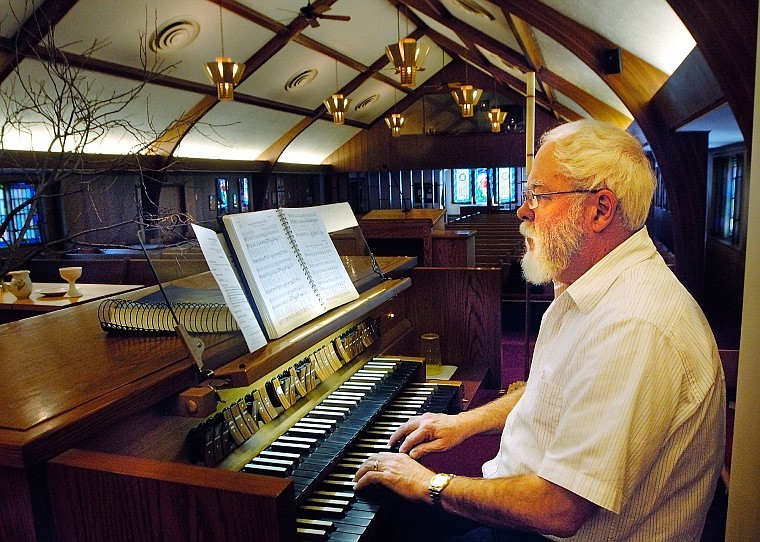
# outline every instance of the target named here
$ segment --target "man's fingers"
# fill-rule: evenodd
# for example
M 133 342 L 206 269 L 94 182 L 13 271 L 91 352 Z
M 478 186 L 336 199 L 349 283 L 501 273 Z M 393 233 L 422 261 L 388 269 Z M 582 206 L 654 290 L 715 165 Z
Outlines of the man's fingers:
M 401 425 L 391 436 L 389 440 L 389 445 L 392 447 L 404 441 L 406 437 L 416 429 L 419 425 L 419 417 L 412 417 Z

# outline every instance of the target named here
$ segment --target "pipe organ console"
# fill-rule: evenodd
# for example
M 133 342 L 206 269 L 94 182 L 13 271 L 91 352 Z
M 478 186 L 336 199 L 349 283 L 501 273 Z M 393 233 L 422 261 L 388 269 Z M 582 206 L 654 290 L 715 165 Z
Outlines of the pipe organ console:
M 423 359 L 412 356 L 421 330 L 429 331 L 434 321 L 473 310 L 461 292 L 451 294 L 464 303 L 432 314 L 421 299 L 446 300 L 447 294 L 431 295 L 430 284 L 415 293 L 414 276 L 383 281 L 361 292 L 360 298 L 319 318 L 249 354 L 238 334 L 204 335 L 203 366 L 214 370 L 212 379 L 199 382 L 197 368 L 178 336 L 144 337 L 106 335 L 97 331 L 96 307 L 79 306 L 68 321 L 61 312 L 19 322 L 27 333 L 56 323 L 69 328 L 82 343 L 59 347 L 56 359 L 68 362 L 39 368 L 39 383 L 59 376 L 65 390 L 47 395 L 47 409 L 32 400 L 27 415 L 0 421 L 0 539 L 29 540 L 197 540 L 203 538 L 250 541 L 371 540 L 375 524 L 382 519 L 382 507 L 366 496 L 353 494 L 353 473 L 369 454 L 386 449 L 389 436 L 401 422 L 418 413 L 462 408 L 464 390 L 461 382 L 425 381 Z M 484 336 L 494 332 L 498 341 L 498 318 L 484 318 L 481 305 L 476 327 L 479 337 L 468 347 L 477 359 L 468 359 L 460 352 L 462 367 L 482 360 Z M 197 276 L 184 280 L 190 287 L 208 283 L 210 277 Z M 497 271 L 482 283 L 499 287 Z M 16 483 L 12 492 L 6 482 Z

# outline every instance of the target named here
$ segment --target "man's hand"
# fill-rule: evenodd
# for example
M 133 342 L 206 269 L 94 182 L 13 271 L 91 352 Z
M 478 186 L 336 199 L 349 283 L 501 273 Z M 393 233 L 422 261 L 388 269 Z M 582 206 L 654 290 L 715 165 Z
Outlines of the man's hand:
M 379 484 L 388 488 L 400 496 L 408 500 L 429 503 L 428 485 L 434 473 L 404 454 L 398 453 L 382 452 L 369 457 L 358 470 L 354 478 L 356 491 L 374 484 Z
M 450 449 L 463 441 L 469 436 L 462 424 L 458 423 L 456 416 L 442 414 L 426 413 L 411 418 L 397 429 L 390 438 L 389 445 L 394 446 L 399 445 L 399 453 L 408 454 L 412 459 L 417 459 L 431 452 L 438 452 Z

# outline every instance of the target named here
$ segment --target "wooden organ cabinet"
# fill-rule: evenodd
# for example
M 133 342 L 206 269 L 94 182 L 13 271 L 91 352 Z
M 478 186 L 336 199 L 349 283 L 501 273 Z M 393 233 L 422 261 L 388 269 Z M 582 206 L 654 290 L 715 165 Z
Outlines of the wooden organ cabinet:
M 201 335 L 203 369 L 214 370 L 216 383 L 227 379 L 232 385 L 213 391 L 202 382 L 188 345 L 177 335 L 127 335 L 101 331 L 94 302 L 0 326 L 0 380 L 4 406 L 0 411 L 0 540 L 124 541 L 161 540 L 289 541 L 302 539 L 297 528 L 320 528 L 320 521 L 303 524 L 298 518 L 330 474 L 329 470 L 350 455 L 334 447 L 315 455 L 327 456 L 325 473 L 314 467 L 311 455 L 294 470 L 288 470 L 266 453 L 296 425 L 311 428 L 305 420 L 318 416 L 326 397 L 339 410 L 346 393 L 330 400 L 338 387 L 363 391 L 365 382 L 388 381 L 380 373 L 395 365 L 392 378 L 401 382 L 401 392 L 386 391 L 380 403 L 392 404 L 395 396 L 435 387 L 425 383 L 419 357 L 398 364 L 394 359 L 417 355 L 419 334 L 430 331 L 440 333 L 445 363 L 459 366 L 454 381 L 443 386 L 460 406 L 470 400 L 481 385 L 499 389 L 499 270 L 464 268 L 414 268 L 415 258 L 385 257 L 378 260 L 389 279 L 381 282 L 366 257 L 344 257 L 345 264 L 361 295 L 356 301 L 334 310 L 249 354 L 239 333 Z M 276 388 L 271 396 L 281 398 L 280 406 L 268 403 L 267 390 L 294 371 L 305 388 L 293 393 Z M 174 282 L 189 287 L 215 287 L 209 272 Z M 314 359 L 315 378 L 299 372 L 307 359 Z M 157 289 L 153 286 L 124 296 L 134 299 Z M 330 436 L 356 431 L 339 423 Z M 337 340 L 346 351 L 327 354 Z M 259 417 L 255 428 L 244 434 L 251 417 Z

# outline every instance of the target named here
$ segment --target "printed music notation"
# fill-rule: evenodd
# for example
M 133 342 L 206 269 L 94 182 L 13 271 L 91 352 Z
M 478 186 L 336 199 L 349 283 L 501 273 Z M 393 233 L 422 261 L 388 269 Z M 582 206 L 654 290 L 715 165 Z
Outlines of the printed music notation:
M 332 309 L 358 298 L 358 294 L 330 237 L 317 206 L 307 208 L 277 209 L 228 215 L 224 216 L 222 222 L 229 242 L 230 253 L 241 271 L 240 284 L 249 293 L 248 298 L 269 339 L 278 338 L 299 326 Z M 200 226 L 194 226 L 198 231 L 202 231 Z

